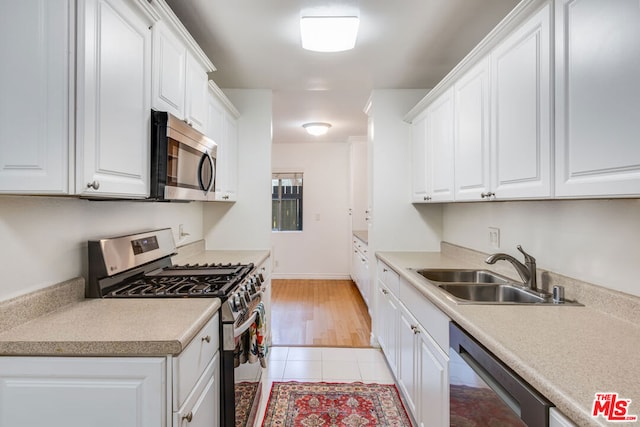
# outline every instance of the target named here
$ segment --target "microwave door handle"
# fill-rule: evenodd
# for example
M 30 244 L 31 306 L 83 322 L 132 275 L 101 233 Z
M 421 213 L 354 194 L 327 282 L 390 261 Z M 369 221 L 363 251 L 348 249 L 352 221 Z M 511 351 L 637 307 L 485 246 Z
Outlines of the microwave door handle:
M 205 195 L 209 192 L 214 182 L 215 168 L 213 160 L 207 151 L 205 152 L 202 157 L 200 161 L 199 167 L 198 174 L 199 183 L 202 190 L 204 191 Z M 209 168 L 211 170 L 211 174 L 209 178 L 209 182 L 205 184 L 203 174 L 205 162 L 208 162 Z

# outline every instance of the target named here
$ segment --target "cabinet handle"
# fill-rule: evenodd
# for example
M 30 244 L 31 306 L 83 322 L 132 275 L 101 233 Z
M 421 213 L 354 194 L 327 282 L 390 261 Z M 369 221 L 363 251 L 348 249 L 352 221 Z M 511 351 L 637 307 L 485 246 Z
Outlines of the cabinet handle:
M 419 330 L 417 325 L 411 325 L 411 328 L 414 334 L 419 334 L 420 332 L 420 330 Z
M 201 338 L 201 341 L 206 341 L 208 343 L 212 342 L 211 341 L 211 336 L 207 335 L 207 336 Z
M 389 270 L 387 268 L 383 268 L 383 272 L 388 272 Z
M 100 186 L 100 185 L 99 181 L 95 180 L 87 184 L 87 188 L 91 188 L 95 190 L 98 190 Z
M 225 195 L 222 197 L 224 200 L 228 200 L 229 199 L 229 195 Z
M 430 201 L 432 199 L 431 196 L 424 196 L 424 201 Z
M 386 295 L 390 292 L 385 289 L 382 289 L 382 293 L 385 295 Z
M 182 420 L 186 420 L 189 424 L 192 421 L 193 417 L 193 416 L 192 412 L 189 412 L 188 414 L 182 417 Z
M 485 192 L 481 193 L 481 198 L 487 198 L 494 197 L 495 195 L 495 193 L 493 192 Z

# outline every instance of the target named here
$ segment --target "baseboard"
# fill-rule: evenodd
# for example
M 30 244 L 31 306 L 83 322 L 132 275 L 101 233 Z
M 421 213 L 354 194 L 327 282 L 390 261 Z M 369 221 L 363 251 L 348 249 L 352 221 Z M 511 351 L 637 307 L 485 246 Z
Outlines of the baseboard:
M 315 280 L 350 280 L 351 278 L 349 274 L 343 275 L 330 275 L 318 273 L 305 274 L 291 273 L 272 273 L 272 279 L 292 279 Z

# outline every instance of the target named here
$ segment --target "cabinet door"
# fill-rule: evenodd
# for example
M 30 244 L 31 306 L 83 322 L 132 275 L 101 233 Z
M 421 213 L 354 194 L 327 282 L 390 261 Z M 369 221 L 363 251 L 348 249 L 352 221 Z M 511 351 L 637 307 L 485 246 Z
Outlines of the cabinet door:
M 415 415 L 417 412 L 417 398 L 416 367 L 418 353 L 416 345 L 416 340 L 415 336 L 418 325 L 414 318 L 404 310 L 400 310 L 398 334 L 399 348 L 399 356 L 397 379 L 399 386 L 403 391 L 409 411 Z
M 71 55 L 72 14 L 75 3 L 68 0 L 24 0 L 3 3 L 0 30 L 0 56 L 3 62 L 0 73 L 0 193 L 36 193 L 63 194 L 69 191 L 69 144 L 73 142 L 70 133 L 71 120 L 70 115 L 73 94 L 69 71 L 74 59 Z
M 550 6 L 547 4 L 523 25 L 501 43 L 491 54 L 492 94 L 492 186 L 496 199 L 525 198 L 542 198 L 551 196 L 551 175 L 550 166 L 551 130 L 550 126 L 551 106 L 550 65 Z
M 185 116 L 187 123 L 195 129 L 203 133 L 206 132 L 207 106 L 208 86 L 208 78 L 206 70 L 193 56 L 187 53 L 186 68 L 186 96 L 185 101 L 186 105 Z
M 450 88 L 429 106 L 427 112 L 426 138 L 427 176 L 426 184 L 427 190 L 427 197 L 431 197 L 431 201 L 454 201 L 454 105 L 453 90 Z
M 455 200 L 482 200 L 490 190 L 490 156 L 489 121 L 490 104 L 489 99 L 489 59 L 485 58 L 456 82 L 454 87 L 455 99 Z
M 427 178 L 426 135 L 426 115 L 417 118 L 412 124 L 411 145 L 412 179 L 412 202 L 417 203 L 430 201 L 431 197 L 427 192 Z
M 237 186 L 238 164 L 238 125 L 236 119 L 225 113 L 224 124 L 225 135 L 224 158 L 224 179 L 223 200 L 230 201 L 235 201 L 237 198 Z
M 556 3 L 556 195 L 569 197 L 620 196 L 639 196 L 640 190 L 640 86 L 637 81 L 640 74 L 640 3 L 635 0 L 600 1 L 596 0 L 563 0 Z
M 378 296 L 380 303 L 380 308 L 378 316 L 378 340 L 392 372 L 397 376 L 398 356 L 398 333 L 397 335 L 399 313 L 398 308 L 398 303 L 388 290 L 382 284 L 378 283 Z
M 181 119 L 185 118 L 185 95 L 186 79 L 185 75 L 186 69 L 186 48 L 182 42 L 167 26 L 164 22 L 160 21 L 155 24 L 153 28 L 153 87 L 152 102 L 153 108 L 159 111 L 166 111 Z
M 220 425 L 220 411 L 219 407 L 220 399 L 220 387 L 219 368 L 220 362 L 218 353 L 206 370 L 195 386 L 188 399 L 180 410 L 174 413 L 173 427 L 216 427 Z
M 448 357 L 423 328 L 418 328 L 417 342 L 418 362 L 417 380 L 419 391 L 419 412 L 417 416 L 420 427 L 449 427 L 449 382 Z
M 69 427 L 154 427 L 166 425 L 166 364 L 164 358 L 67 358 L 11 357 L 0 359 L 0 427 L 27 426 Z
M 88 0 L 78 3 L 78 68 L 77 151 L 78 173 L 76 185 L 76 191 L 85 196 L 148 197 L 149 188 L 150 103 L 151 97 L 151 21 L 131 0 Z

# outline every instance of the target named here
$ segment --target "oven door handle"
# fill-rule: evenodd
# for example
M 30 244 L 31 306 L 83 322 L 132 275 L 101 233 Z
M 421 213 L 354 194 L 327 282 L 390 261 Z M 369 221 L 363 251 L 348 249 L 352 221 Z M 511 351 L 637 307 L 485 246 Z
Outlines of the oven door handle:
M 256 321 L 257 312 L 254 311 L 251 317 L 237 328 L 234 328 L 234 338 L 241 336 L 244 332 L 248 330 L 252 324 Z

